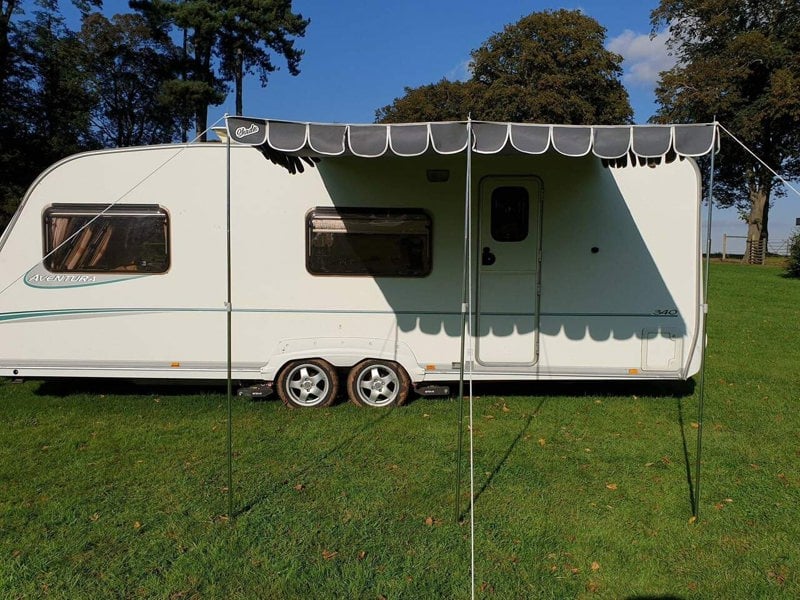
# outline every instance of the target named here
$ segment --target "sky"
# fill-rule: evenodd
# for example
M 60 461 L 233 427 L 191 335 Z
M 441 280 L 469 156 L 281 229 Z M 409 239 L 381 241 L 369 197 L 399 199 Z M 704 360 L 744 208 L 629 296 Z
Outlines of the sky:
M 296 46 L 304 50 L 299 76 L 292 77 L 278 56 L 274 62 L 281 68 L 272 74 L 266 87 L 262 89 L 255 75 L 247 79 L 243 99 L 245 115 L 279 119 L 322 122 L 373 123 L 376 111 L 403 94 L 405 88 L 432 83 L 445 78 L 453 80 L 467 79 L 470 52 L 491 36 L 528 13 L 548 9 L 582 10 L 607 29 L 607 48 L 623 56 L 623 82 L 628 91 L 636 123 L 646 123 L 655 111 L 654 90 L 659 73 L 675 64 L 665 45 L 666 36 L 663 32 L 651 37 L 650 12 L 658 5 L 658 0 L 585 0 L 581 2 L 528 0 L 293 0 L 293 9 L 311 20 L 304 38 L 297 39 Z M 800 214 L 800 197 L 791 192 L 784 198 L 777 199 L 770 215 L 770 239 L 776 243 L 789 237 Z M 723 235 L 746 235 L 746 227 L 734 210 L 716 210 L 713 219 L 713 248 L 719 251 Z M 232 94 L 224 104 L 209 111 L 209 124 L 235 110 Z M 126 0 L 105 0 L 106 13 L 127 11 Z M 733 251 L 742 251 L 744 240 L 731 241 Z M 735 143 L 727 137 L 721 143 Z

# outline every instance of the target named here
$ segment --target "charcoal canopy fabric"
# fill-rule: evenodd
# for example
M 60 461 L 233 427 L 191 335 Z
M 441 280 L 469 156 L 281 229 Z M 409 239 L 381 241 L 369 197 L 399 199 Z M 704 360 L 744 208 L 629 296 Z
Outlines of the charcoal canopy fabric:
M 540 154 L 553 150 L 565 156 L 578 157 L 592 154 L 600 158 L 613 160 L 632 155 L 642 159 L 658 158 L 673 154 L 685 157 L 699 157 L 717 149 L 716 124 L 703 124 L 587 126 L 483 122 L 440 122 L 401 124 L 326 124 L 280 121 L 230 116 L 227 120 L 228 136 L 236 143 L 266 147 L 277 152 L 303 157 L 353 156 L 373 158 L 389 155 L 404 157 L 417 156 L 427 153 L 454 154 L 466 151 L 471 130 L 473 152 L 480 154 Z

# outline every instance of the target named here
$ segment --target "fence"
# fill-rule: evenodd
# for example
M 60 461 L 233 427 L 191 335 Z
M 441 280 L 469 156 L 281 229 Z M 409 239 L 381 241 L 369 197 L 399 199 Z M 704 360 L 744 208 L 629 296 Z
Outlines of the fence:
M 752 241 L 747 240 L 747 236 L 739 236 L 723 234 L 722 251 L 722 261 L 730 257 L 728 243 L 729 240 L 741 239 L 746 240 L 743 253 L 734 253 L 734 257 L 746 259 L 750 264 L 763 264 L 766 256 L 771 255 L 788 256 L 791 242 L 791 238 L 782 240 L 765 242 L 764 240 Z

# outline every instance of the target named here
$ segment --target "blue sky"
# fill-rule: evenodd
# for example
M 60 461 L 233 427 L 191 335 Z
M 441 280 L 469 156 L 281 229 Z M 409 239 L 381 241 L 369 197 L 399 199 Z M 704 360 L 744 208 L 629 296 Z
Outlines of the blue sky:
M 609 48 L 627 57 L 625 83 L 629 90 L 637 122 L 646 122 L 653 112 L 653 87 L 659 71 L 672 64 L 663 47 L 663 37 L 650 41 L 649 13 L 657 3 L 650 1 L 594 1 L 554 3 L 511 0 L 407 0 L 388 2 L 345 0 L 330 2 L 319 0 L 294 0 L 295 10 L 311 20 L 306 36 L 296 42 L 305 52 L 299 77 L 288 76 L 285 67 L 273 75 L 267 87 L 262 90 L 254 77 L 244 95 L 244 112 L 286 119 L 331 122 L 372 122 L 376 110 L 402 94 L 405 86 L 417 86 L 441 80 L 466 78 L 470 51 L 508 24 L 531 12 L 556 8 L 580 9 L 607 27 Z M 234 111 L 231 98 L 215 115 Z

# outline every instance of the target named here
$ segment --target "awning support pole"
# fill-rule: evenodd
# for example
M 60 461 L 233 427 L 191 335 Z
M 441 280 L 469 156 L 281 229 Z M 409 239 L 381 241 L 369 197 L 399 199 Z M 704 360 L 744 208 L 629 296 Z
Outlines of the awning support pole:
M 710 167 L 706 235 L 707 233 L 705 264 L 703 300 L 703 320 L 700 355 L 701 359 L 701 366 L 699 383 L 698 422 L 697 436 L 693 516 L 695 521 L 699 520 L 700 513 L 701 469 L 702 440 L 704 407 L 707 328 L 708 304 L 708 287 L 710 268 L 710 259 L 712 239 L 713 192 L 714 182 L 715 153 L 717 130 L 717 125 L 715 116 L 710 161 Z
M 227 326 L 227 514 L 229 521 L 233 519 L 232 453 L 232 286 L 231 263 L 231 142 L 230 135 L 226 135 L 226 243 L 227 265 L 227 297 L 226 304 Z
M 465 361 L 466 333 L 469 296 L 469 260 L 471 236 L 471 125 L 468 121 L 467 126 L 468 142 L 467 147 L 464 216 L 464 231 L 462 281 L 461 326 L 459 373 L 458 408 L 458 429 L 456 459 L 456 480 L 454 504 L 455 508 L 454 518 L 457 523 L 461 514 L 460 494 L 461 474 L 461 462 L 463 443 L 463 415 Z

